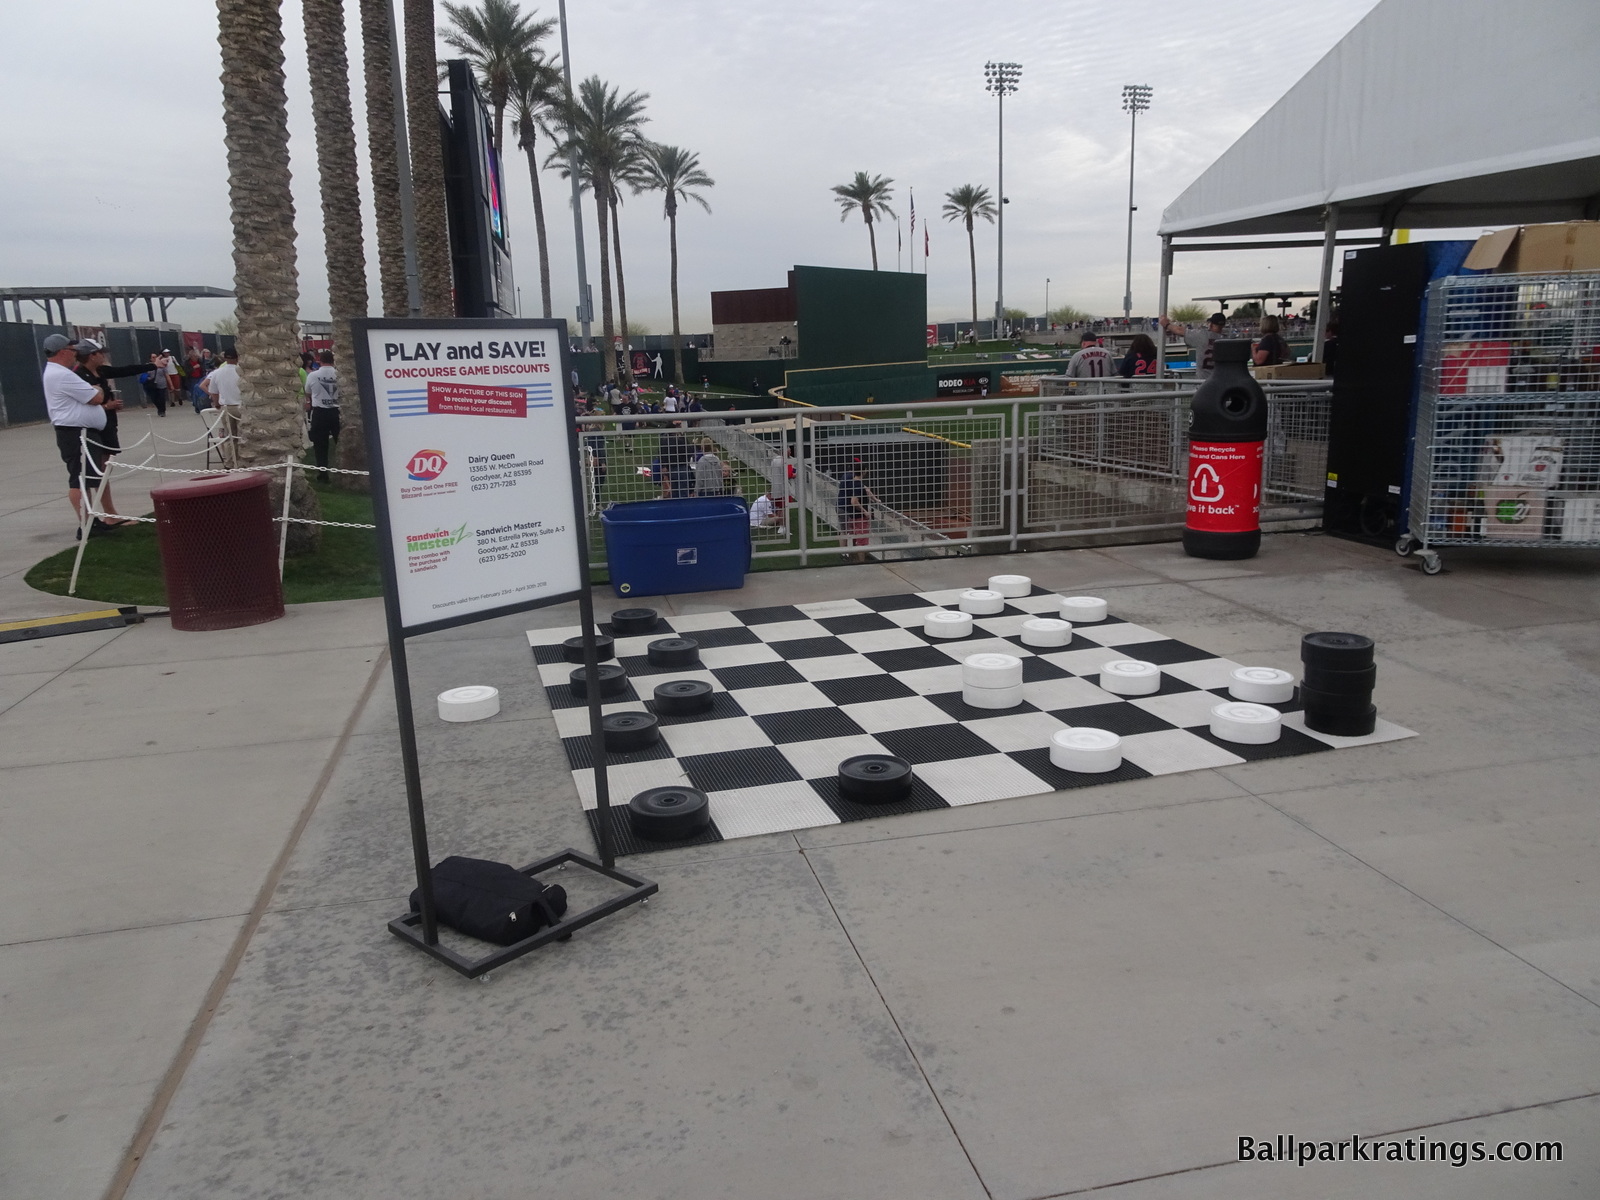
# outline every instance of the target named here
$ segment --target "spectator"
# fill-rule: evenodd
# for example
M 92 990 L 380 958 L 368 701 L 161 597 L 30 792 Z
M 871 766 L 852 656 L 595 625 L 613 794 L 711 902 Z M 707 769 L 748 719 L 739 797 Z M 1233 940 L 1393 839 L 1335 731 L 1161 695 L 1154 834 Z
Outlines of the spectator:
M 1154 342 L 1148 335 L 1141 333 L 1135 335 L 1130 342 L 1128 352 L 1118 365 L 1117 369 L 1120 376 L 1127 378 L 1155 376 L 1157 369 L 1157 349 Z
M 843 542 L 853 547 L 867 545 L 870 539 L 871 515 L 868 502 L 882 503 L 866 484 L 866 468 L 857 460 L 845 469 L 839 482 L 836 500 L 836 510 Z M 848 561 L 863 563 L 869 561 L 866 551 L 853 551 L 846 554 Z
M 217 427 L 221 441 L 221 451 L 224 462 L 231 467 L 238 466 L 238 446 L 242 421 L 242 386 L 237 366 L 237 352 L 231 350 L 224 353 L 225 362 L 208 376 L 201 386 L 213 405 L 221 414 Z
M 338 378 L 331 350 L 322 350 L 317 354 L 318 366 L 307 375 L 303 385 L 310 421 L 309 436 L 313 446 L 316 464 L 320 470 L 320 482 L 328 483 L 329 447 L 330 440 L 337 442 L 341 427 L 340 394 Z
M 163 364 L 167 377 L 169 396 L 176 397 L 182 394 L 182 380 L 184 371 L 179 353 L 162 348 Z
M 1066 373 L 1070 378 L 1089 379 L 1100 379 L 1112 374 L 1114 367 L 1114 356 L 1100 345 L 1098 336 L 1087 329 L 1080 337 L 1081 348 L 1069 361 Z
M 1324 364 L 1326 376 L 1330 378 L 1334 377 L 1337 363 L 1338 347 L 1339 313 L 1335 312 L 1330 315 L 1325 331 L 1322 360 Z
M 767 527 L 779 525 L 781 518 L 780 512 L 772 494 L 771 485 L 753 502 L 749 509 L 749 522 L 751 527 Z
M 69 474 L 69 498 L 79 523 L 78 537 L 82 537 L 82 500 L 81 487 L 84 470 L 81 436 L 85 431 L 95 435 L 104 429 L 109 405 L 119 405 L 118 401 L 108 398 L 104 389 L 90 384 L 76 373 L 77 353 L 70 339 L 59 333 L 44 338 L 42 348 L 47 359 L 43 372 L 43 386 L 48 414 L 55 431 L 58 450 Z M 90 529 L 91 537 L 105 532 L 111 527 L 96 518 Z M 91 459 L 89 470 L 92 483 L 95 470 Z
M 168 399 L 167 378 L 159 354 L 152 352 L 145 370 L 140 379 L 148 401 L 156 408 L 159 416 L 165 418 Z
M 1281 336 L 1279 319 L 1270 315 L 1265 315 L 1260 320 L 1261 339 L 1256 343 L 1253 353 L 1253 361 L 1255 366 L 1270 366 L 1280 364 L 1288 360 L 1287 345 Z
M 1201 379 L 1209 378 L 1214 369 L 1214 344 L 1223 334 L 1227 321 L 1225 314 L 1218 312 L 1209 316 L 1206 330 L 1190 329 L 1179 323 L 1172 322 L 1164 316 L 1160 319 L 1162 328 L 1182 337 L 1191 350 L 1197 377 Z
M 103 481 L 105 466 L 111 457 L 121 452 L 118 429 L 118 413 L 121 403 L 114 402 L 105 408 L 106 424 L 100 432 L 89 439 L 89 448 L 96 476 L 101 478 L 98 496 L 98 508 L 109 516 L 102 518 L 105 525 L 113 526 L 134 523 L 117 515 L 108 484 Z M 77 359 L 76 373 L 92 386 L 100 388 L 105 396 L 114 400 L 115 394 L 110 381 L 117 378 L 129 378 L 145 372 L 145 364 L 136 363 L 115 368 L 107 364 L 107 354 L 103 345 L 91 339 L 85 339 L 74 346 Z
M 701 447 L 703 451 L 694 463 L 693 472 L 696 494 L 700 496 L 720 496 L 726 494 L 727 482 L 732 474 L 731 465 L 723 462 L 714 451 L 711 441 L 702 441 Z
M 660 466 L 658 478 L 661 485 L 663 498 L 688 498 L 692 493 L 692 474 L 690 448 L 683 434 L 675 429 L 661 433 L 659 440 L 659 458 Z

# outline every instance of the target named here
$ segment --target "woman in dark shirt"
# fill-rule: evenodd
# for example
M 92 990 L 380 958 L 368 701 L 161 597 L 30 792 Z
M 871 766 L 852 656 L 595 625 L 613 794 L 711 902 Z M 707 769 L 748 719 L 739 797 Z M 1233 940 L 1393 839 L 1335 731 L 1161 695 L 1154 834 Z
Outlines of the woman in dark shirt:
M 75 348 L 78 358 L 77 374 L 91 385 L 104 389 L 108 401 L 104 406 L 106 424 L 102 430 L 91 432 L 89 449 L 96 477 L 92 482 L 99 484 L 98 500 L 101 511 L 109 515 L 100 519 L 104 525 L 113 526 L 134 523 L 117 515 L 109 487 L 102 479 L 106 462 L 121 450 L 119 439 L 117 413 L 121 406 L 110 380 L 141 375 L 151 368 L 146 364 L 134 364 L 118 367 L 108 366 L 105 348 L 89 338 L 77 343 Z
M 1254 347 L 1253 359 L 1255 366 L 1267 366 L 1280 364 L 1288 361 L 1287 344 L 1282 338 L 1278 319 L 1270 315 L 1261 317 L 1260 327 L 1261 337 Z
M 1155 376 L 1157 369 L 1157 349 L 1152 339 L 1146 334 L 1137 334 L 1132 338 L 1126 355 L 1118 364 L 1117 370 L 1120 376 L 1127 378 Z

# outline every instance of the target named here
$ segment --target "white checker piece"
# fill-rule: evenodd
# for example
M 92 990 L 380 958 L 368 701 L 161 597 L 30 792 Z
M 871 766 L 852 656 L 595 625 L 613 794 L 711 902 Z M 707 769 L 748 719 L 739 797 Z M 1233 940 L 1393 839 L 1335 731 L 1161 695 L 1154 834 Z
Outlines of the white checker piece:
M 664 726 L 660 730 L 660 735 L 675 756 L 681 758 L 696 755 L 770 745 L 770 739 L 750 716 L 734 716 L 700 722 L 686 722 Z
M 924 616 L 934 607 L 954 608 L 965 588 L 917 593 L 918 603 L 882 612 L 854 598 L 794 605 L 804 619 L 747 625 L 729 611 L 665 616 L 672 629 L 616 641 L 618 657 L 642 656 L 656 638 L 726 629 L 748 629 L 758 642 L 701 648 L 701 668 L 645 674 L 630 679 L 637 694 L 648 701 L 656 685 L 672 679 L 702 679 L 746 713 L 675 721 L 660 728 L 667 756 L 609 767 L 611 804 L 620 807 L 646 787 L 694 785 L 682 762 L 709 772 L 713 765 L 694 756 L 725 755 L 714 767 L 745 786 L 708 792 L 714 826 L 724 839 L 837 824 L 842 818 L 808 781 L 831 778 L 844 758 L 890 750 L 884 736 L 914 759 L 917 744 L 931 754 L 946 748 L 936 728 L 957 725 L 994 752 L 913 764 L 925 800 L 932 796 L 953 806 L 1052 792 L 1062 777 L 1039 761 L 1055 731 L 1072 726 L 1072 709 L 1123 704 L 1178 727 L 1121 736 L 1124 761 L 1155 776 L 1250 762 L 1252 747 L 1223 748 L 1194 731 L 1209 728 L 1210 715 L 1238 662 L 1218 656 L 1160 666 L 1173 680 L 1201 690 L 1134 698 L 1115 697 L 1097 686 L 1098 670 L 1111 660 L 1140 657 L 1140 645 L 1171 640 L 1155 630 L 1126 621 L 1074 625 L 1076 650 L 1030 650 L 1008 641 L 1032 615 L 1056 616 L 1061 597 L 1049 594 L 1007 600 L 1024 614 L 976 618 L 974 637 L 932 642 L 920 636 Z M 956 717 L 927 698 L 960 695 L 963 659 L 980 652 L 1039 658 L 1070 673 L 1070 677 L 1024 682 L 1023 697 L 1031 709 Z M 785 662 L 807 682 L 728 689 L 710 670 Z M 1416 736 L 1381 718 L 1373 735 L 1347 739 L 1308 731 L 1301 711 L 1283 714 L 1282 726 L 1334 750 Z M 950 660 L 948 665 L 891 672 L 864 656 L 933 650 Z M 835 638 L 852 652 L 784 660 L 780 643 L 800 638 Z M 915 694 L 837 705 L 822 688 L 854 678 L 854 694 L 907 687 Z M 755 718 L 792 714 L 773 728 L 805 733 L 809 710 L 818 710 L 814 726 L 830 736 L 776 743 Z M 818 620 L 875 614 L 898 628 L 833 634 Z M 586 707 L 554 709 L 554 726 L 563 739 L 589 735 Z M 534 664 L 541 682 L 560 695 L 576 663 Z M 580 632 L 573 626 L 527 631 L 529 646 L 555 646 Z M 583 808 L 595 808 L 592 769 L 572 771 Z M 749 779 L 788 772 L 771 765 L 781 759 L 803 778 L 749 786 Z M 641 711 L 641 701 L 607 700 L 602 712 Z M 865 732 L 844 734 L 834 712 L 849 717 Z M 1114 722 L 1109 709 L 1084 725 Z
M 886 673 L 883 669 L 864 657 L 856 654 L 845 654 L 793 660 L 790 665 L 808 681 L 828 680 Z
M 840 823 L 839 817 L 831 810 L 810 785 L 803 781 L 788 781 L 769 785 L 710 792 L 707 797 L 712 818 L 724 838 L 734 838 L 809 828 Z
M 859 734 L 848 736 L 782 744 L 777 748 L 805 780 L 824 778 L 835 775 L 840 762 L 846 758 L 862 755 L 887 753 L 886 748 L 870 735 Z
M 1003 755 L 984 755 L 917 765 L 915 773 L 954 807 L 1016 797 L 1048 793 L 1055 789 L 1018 763 Z
M 717 647 L 702 647 L 699 652 L 699 658 L 706 670 L 759 663 L 782 661 L 781 656 L 767 644 L 758 642 Z
M 922 727 L 932 725 L 954 723 L 955 718 L 920 695 L 879 701 L 841 706 L 840 710 L 849 716 L 869 733 Z

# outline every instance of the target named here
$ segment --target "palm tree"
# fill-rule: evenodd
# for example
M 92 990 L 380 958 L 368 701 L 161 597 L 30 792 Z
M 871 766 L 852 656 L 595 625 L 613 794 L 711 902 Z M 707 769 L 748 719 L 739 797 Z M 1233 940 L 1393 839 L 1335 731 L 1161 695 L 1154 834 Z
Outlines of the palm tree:
M 872 268 L 875 272 L 878 267 L 873 223 L 880 217 L 896 218 L 888 203 L 892 196 L 892 180 L 881 176 L 870 177 L 864 172 L 858 171 L 851 183 L 834 186 L 832 190 L 842 208 L 841 221 L 847 220 L 852 213 L 859 211 L 868 229 L 872 260 Z
M 624 350 L 622 371 L 624 384 L 632 384 L 631 356 L 628 352 L 630 341 L 630 325 L 627 316 L 625 281 L 620 233 L 619 211 L 621 202 L 621 190 L 625 185 L 636 195 L 646 186 L 644 141 L 636 137 L 624 144 L 612 173 L 612 184 L 608 195 L 618 307 L 618 318 L 623 334 Z
M 443 6 L 453 26 L 443 34 L 444 43 L 462 54 L 475 70 L 494 115 L 495 147 L 498 152 L 504 148 L 504 117 L 520 60 L 540 54 L 538 43 L 556 28 L 554 19 L 536 20 L 532 13 L 523 14 L 516 0 L 482 0 L 482 9 L 446 1 Z
M 273 465 L 301 451 L 297 321 L 298 300 L 294 208 L 291 186 L 281 12 L 277 0 L 217 0 L 225 138 L 227 148 L 241 382 L 247 417 L 238 456 L 245 464 Z M 321 515 L 315 492 L 296 471 L 290 511 L 309 518 Z M 291 545 L 297 553 L 314 549 L 320 539 L 318 525 L 291 525 Z
M 663 193 L 665 217 L 669 223 L 670 265 L 670 290 L 673 325 L 672 329 L 675 381 L 680 387 L 685 385 L 682 357 L 678 285 L 678 252 L 676 232 L 676 218 L 680 201 L 695 201 L 709 214 L 709 204 L 695 189 L 713 187 L 715 182 L 700 168 L 698 155 L 677 147 L 647 142 L 644 181 L 645 189 Z
M 307 44 L 316 49 L 307 57 L 317 152 L 334 354 L 347 371 L 352 360 L 351 319 L 367 315 L 368 299 L 353 115 L 350 99 L 342 0 L 302 0 L 302 12 Z M 340 463 L 354 469 L 364 469 L 365 457 L 359 405 L 347 405 L 339 447 Z
M 404 0 L 406 98 L 418 277 L 422 315 L 426 317 L 454 317 L 455 311 L 437 92 L 438 80 L 433 0 Z
M 542 312 L 545 319 L 552 316 L 549 254 L 540 181 L 540 171 L 536 153 L 536 136 L 542 130 L 547 133 L 559 107 L 563 90 L 560 71 L 539 52 L 523 54 L 513 63 L 508 102 L 513 114 L 512 128 L 519 147 L 526 155 L 531 182 L 540 268 Z
M 609 205 L 616 167 L 625 157 L 628 145 L 638 139 L 640 126 L 649 119 L 642 113 L 649 94 L 635 92 L 620 96 L 617 88 L 603 82 L 598 76 L 592 76 L 579 83 L 576 94 L 567 94 L 557 116 L 562 140 L 547 157 L 546 166 L 560 169 L 564 179 L 574 163 L 582 181 L 594 194 L 599 239 L 603 337 L 607 348 L 603 358 L 606 379 L 616 380 L 615 356 L 610 352 L 615 335 L 610 278 Z
M 369 159 L 372 177 L 383 316 L 393 318 L 409 316 L 409 306 L 400 193 L 401 182 L 397 142 L 393 32 L 392 25 L 392 0 L 360 0 Z
M 963 221 L 969 242 L 969 259 L 971 270 L 973 335 L 976 339 L 978 319 L 974 232 L 974 218 L 981 218 L 993 223 L 996 215 L 996 207 L 986 186 L 967 184 L 954 189 L 946 194 L 942 212 L 947 221 Z

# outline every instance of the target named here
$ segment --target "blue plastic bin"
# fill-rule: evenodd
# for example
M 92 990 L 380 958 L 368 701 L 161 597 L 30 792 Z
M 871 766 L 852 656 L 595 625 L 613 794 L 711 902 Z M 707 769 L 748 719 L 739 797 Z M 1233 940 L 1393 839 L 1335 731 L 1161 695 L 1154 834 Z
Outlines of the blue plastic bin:
M 654 500 L 618 504 L 601 512 L 609 573 L 615 594 L 620 597 L 661 595 L 741 588 L 752 557 L 747 505 L 743 497 L 725 496 Z

